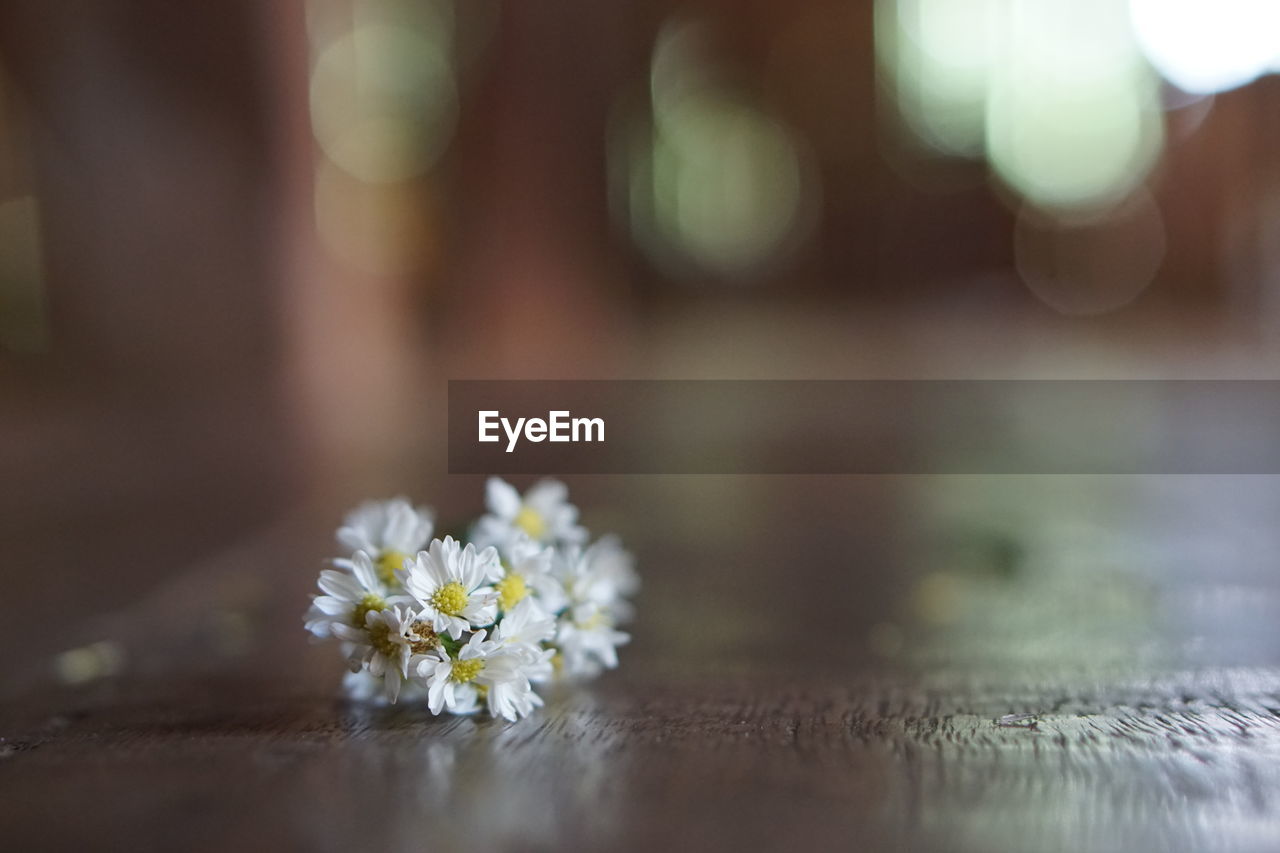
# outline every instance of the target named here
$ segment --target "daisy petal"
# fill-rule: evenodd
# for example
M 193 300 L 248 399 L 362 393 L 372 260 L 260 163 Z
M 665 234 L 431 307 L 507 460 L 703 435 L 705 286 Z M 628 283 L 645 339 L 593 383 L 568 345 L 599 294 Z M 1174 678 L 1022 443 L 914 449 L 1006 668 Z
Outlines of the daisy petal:
M 491 477 L 486 484 L 486 505 L 489 511 L 503 519 L 512 520 L 517 516 L 520 510 L 521 502 L 519 493 L 513 486 L 498 477 Z

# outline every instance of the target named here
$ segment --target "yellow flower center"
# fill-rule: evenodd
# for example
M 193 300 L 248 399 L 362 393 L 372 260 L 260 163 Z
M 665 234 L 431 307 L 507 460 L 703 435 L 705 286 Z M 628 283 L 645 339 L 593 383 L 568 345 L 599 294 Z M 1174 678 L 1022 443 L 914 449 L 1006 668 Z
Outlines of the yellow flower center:
M 452 661 L 451 676 L 452 680 L 459 683 L 468 683 L 477 677 L 484 667 L 484 661 L 481 659 L 469 659 L 467 660 L 456 660 Z
M 547 526 L 546 521 L 540 513 L 527 506 L 522 506 L 515 519 L 516 526 L 523 530 L 532 539 L 536 541 L 543 539 L 547 532 Z
M 396 550 L 382 550 L 379 555 L 376 564 L 376 573 L 382 582 L 389 585 L 396 581 L 395 572 L 403 568 L 408 555 Z
M 459 582 L 453 581 L 439 588 L 431 597 L 429 602 L 433 608 L 446 615 L 457 617 L 467 605 L 468 599 L 466 591 Z
M 383 598 L 374 593 L 366 593 L 362 599 L 354 606 L 351 618 L 352 625 L 361 628 L 365 627 L 367 613 L 385 609 L 386 604 Z
M 387 623 L 379 621 L 369 628 L 370 645 L 379 653 L 388 658 L 396 657 L 399 651 L 398 644 L 392 640 L 390 627 Z
M 577 623 L 579 628 L 586 630 L 593 630 L 604 627 L 611 627 L 611 622 L 606 616 L 603 611 L 596 609 L 588 618 Z
M 509 574 L 496 583 L 496 587 L 499 598 L 499 605 L 502 611 L 506 612 L 511 610 L 516 604 L 526 597 L 528 590 L 523 576 L 516 574 Z

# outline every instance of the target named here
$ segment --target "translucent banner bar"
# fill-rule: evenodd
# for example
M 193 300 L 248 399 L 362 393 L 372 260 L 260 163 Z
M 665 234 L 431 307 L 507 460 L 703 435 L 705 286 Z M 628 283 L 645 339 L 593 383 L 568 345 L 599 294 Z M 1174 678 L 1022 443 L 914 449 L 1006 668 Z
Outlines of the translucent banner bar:
M 1251 380 L 786 381 L 453 381 L 449 383 L 449 471 L 458 474 L 1202 474 L 1280 473 L 1280 382 Z

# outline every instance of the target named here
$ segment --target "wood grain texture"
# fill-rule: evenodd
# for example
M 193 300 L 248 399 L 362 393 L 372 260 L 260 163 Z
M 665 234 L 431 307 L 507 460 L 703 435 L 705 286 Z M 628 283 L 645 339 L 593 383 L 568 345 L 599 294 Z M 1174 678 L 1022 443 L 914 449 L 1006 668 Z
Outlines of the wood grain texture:
M 183 571 L 129 610 L 64 622 L 68 643 L 109 637 L 123 648 L 128 663 L 118 675 L 75 686 L 53 684 L 40 654 L 14 662 L 0 697 L 0 828 L 6 849 L 235 850 L 679 850 L 1264 851 L 1280 849 L 1280 680 L 1272 619 L 1278 602 L 1267 556 L 1272 534 L 1258 519 L 1227 513 L 1258 536 L 1223 537 L 1223 528 L 1188 510 L 1226 499 L 1199 484 L 1176 501 L 1168 484 L 1155 502 L 1164 534 L 1100 552 L 1101 533 L 1057 539 L 1028 522 L 1016 548 L 985 527 L 921 547 L 892 520 L 909 505 L 922 525 L 938 502 L 907 501 L 909 485 L 771 481 L 764 485 L 737 480 L 719 485 L 645 482 L 623 506 L 657 529 L 695 505 L 739 512 L 755 500 L 776 523 L 735 539 L 751 523 L 719 523 L 710 509 L 686 528 L 672 520 L 667 538 L 631 538 L 646 572 L 633 645 L 623 650 L 623 667 L 586 687 L 555 689 L 543 711 L 513 726 L 480 718 L 434 718 L 421 706 L 373 707 L 336 698 L 337 655 L 304 642 L 299 619 L 333 512 L 305 513 Z M 1220 561 L 1212 574 L 1168 554 L 1198 554 L 1207 541 Z M 1010 714 L 1033 716 L 1018 727 L 997 724 Z M 653 502 L 654 493 L 674 496 L 672 507 Z
M 274 692 L 269 685 L 234 680 L 172 685 L 156 696 L 137 685 L 6 729 L 0 821 L 8 839 L 71 849 L 429 849 L 794 849 L 799 846 L 979 850 L 1274 850 L 1280 777 L 1280 672 L 1241 670 L 1106 684 L 1052 681 L 1006 687 L 852 678 L 845 682 L 761 674 L 717 681 L 620 677 L 588 691 L 559 691 L 544 713 L 511 726 L 480 720 L 432 717 L 420 708 L 363 708 L 317 694 Z M 993 719 L 1012 705 L 1042 709 L 1035 729 L 997 727 Z

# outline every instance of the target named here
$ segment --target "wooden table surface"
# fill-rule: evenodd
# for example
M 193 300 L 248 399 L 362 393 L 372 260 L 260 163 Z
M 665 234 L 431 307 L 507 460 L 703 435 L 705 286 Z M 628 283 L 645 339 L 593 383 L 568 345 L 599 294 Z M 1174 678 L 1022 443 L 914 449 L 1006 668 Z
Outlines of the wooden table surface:
M 576 484 L 589 523 L 620 528 L 640 558 L 645 585 L 622 668 L 587 686 L 555 689 L 543 711 L 514 725 L 477 718 L 434 718 L 422 707 L 370 708 L 335 695 L 340 665 L 331 649 L 306 644 L 299 616 L 326 542 L 333 507 L 306 507 L 167 576 L 134 604 L 100 615 L 44 606 L 4 634 L 9 655 L 0 718 L 0 825 L 5 849 L 252 850 L 606 849 L 1271 850 L 1280 849 L 1280 652 L 1276 478 L 743 478 L 648 478 Z M 55 653 L 77 642 L 108 640 L 116 673 L 70 685 L 50 676 Z

